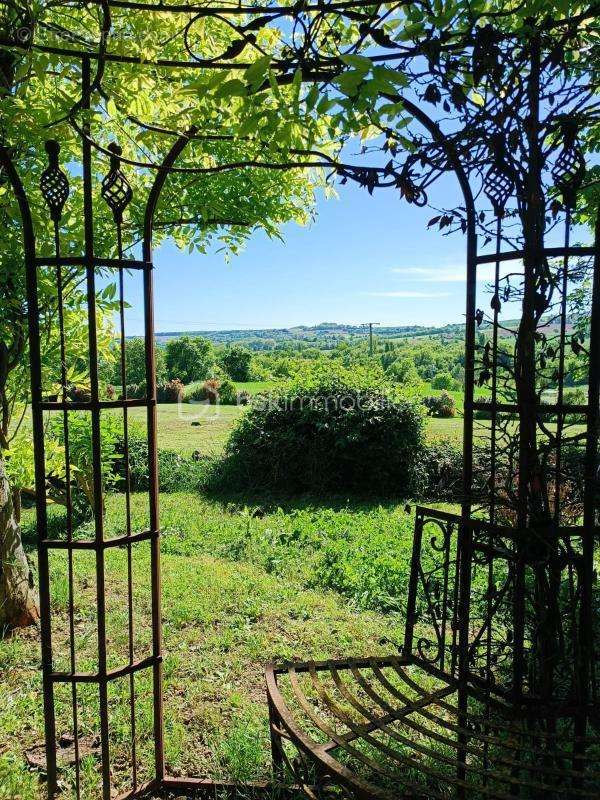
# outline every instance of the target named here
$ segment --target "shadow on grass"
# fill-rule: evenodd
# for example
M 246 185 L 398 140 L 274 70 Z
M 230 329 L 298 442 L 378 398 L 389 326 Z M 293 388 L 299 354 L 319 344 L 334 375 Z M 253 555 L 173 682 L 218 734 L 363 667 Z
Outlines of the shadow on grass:
M 314 492 L 288 492 L 281 490 L 259 488 L 233 489 L 221 486 L 209 487 L 203 489 L 201 493 L 210 500 L 226 505 L 232 505 L 241 507 L 256 507 L 268 513 L 278 509 L 286 511 L 329 509 L 335 511 L 347 510 L 364 512 L 380 507 L 391 509 L 407 506 L 406 498 L 380 495 L 335 492 L 318 494 Z

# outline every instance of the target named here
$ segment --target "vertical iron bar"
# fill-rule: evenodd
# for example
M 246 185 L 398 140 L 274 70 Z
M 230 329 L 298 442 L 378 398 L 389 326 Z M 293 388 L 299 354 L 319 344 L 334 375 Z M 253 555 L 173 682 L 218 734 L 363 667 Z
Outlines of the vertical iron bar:
M 120 369 L 123 400 L 127 399 L 127 383 L 125 351 L 124 275 L 124 270 L 119 268 L 119 307 L 120 329 Z M 123 411 L 124 458 L 125 470 L 126 531 L 127 536 L 131 536 L 131 490 L 128 427 L 128 411 L 125 404 Z M 132 545 L 128 541 L 127 546 L 128 613 L 128 653 L 130 666 L 134 661 L 134 641 L 133 584 Z M 130 711 L 132 774 L 133 792 L 137 790 L 137 755 L 135 703 L 135 677 L 132 672 L 129 677 Z M 117 247 L 119 260 L 123 260 L 122 231 L 121 222 L 119 218 L 116 223 L 117 229 Z
M 575 733 L 581 738 L 585 735 L 587 724 L 587 705 L 590 699 L 590 689 L 593 701 L 597 699 L 594 650 L 595 642 L 595 617 L 593 607 L 594 567 L 594 552 L 596 543 L 598 478 L 598 441 L 600 433 L 600 212 L 595 222 L 595 247 L 590 328 L 587 434 L 586 440 L 583 522 L 584 526 L 582 547 L 583 563 L 580 577 L 581 581 L 579 648 L 578 668 L 579 678 L 579 693 L 578 702 L 581 712 L 576 720 Z M 581 764 L 577 758 L 574 766 L 581 768 Z M 583 755 L 581 746 L 577 755 Z
M 468 523 L 471 513 L 473 481 L 473 414 L 475 367 L 476 265 L 476 240 L 474 210 L 472 206 L 468 209 L 467 234 L 467 280 L 465 350 L 465 389 L 464 412 L 462 521 L 458 533 L 458 545 L 460 570 L 459 574 L 458 653 L 458 719 L 460 728 L 466 730 L 466 718 L 468 705 L 467 682 L 469 667 L 469 638 L 472 546 L 472 528 Z M 463 782 L 466 776 L 465 770 L 467 737 L 464 733 L 458 733 L 457 776 Z M 462 786 L 457 789 L 459 798 L 465 797 L 465 791 Z
M 496 521 L 496 503 L 497 451 L 498 353 L 499 301 L 500 256 L 502 225 L 502 218 L 499 208 L 496 214 L 496 240 L 495 247 L 496 255 L 494 275 L 494 299 L 492 341 L 492 381 L 490 447 L 490 491 L 489 514 L 490 523 L 494 525 Z M 494 562 L 491 547 L 495 544 L 491 530 L 487 541 L 490 546 L 490 554 L 488 558 L 486 611 L 487 619 L 486 648 L 486 680 L 489 686 L 491 673 L 492 625 L 492 614 L 493 598 L 492 591 L 494 583 Z M 488 768 L 489 745 L 486 739 L 483 748 L 483 761 L 484 771 Z M 488 702 L 485 712 L 486 719 L 490 717 L 491 709 Z M 487 785 L 487 772 L 484 772 L 483 784 Z M 486 734 L 490 731 L 486 725 L 485 730 Z
M 441 646 L 440 669 L 444 672 L 446 660 L 446 639 L 448 619 L 448 592 L 450 568 L 450 554 L 451 532 L 452 530 L 451 523 L 447 523 L 444 532 L 444 563 L 443 582 L 442 605 L 442 616 L 440 629 L 441 631 Z
M 564 425 L 564 414 L 562 408 L 564 400 L 565 343 L 567 314 L 568 270 L 569 262 L 568 249 L 570 242 L 571 206 L 567 205 L 565 220 L 565 254 L 563 260 L 563 270 L 561 292 L 561 313 L 559 349 L 557 408 L 556 449 L 554 500 L 554 521 L 556 526 L 560 526 L 560 500 L 562 457 L 562 437 Z
M 94 244 L 92 178 L 92 163 L 89 120 L 86 115 L 83 126 L 82 150 L 84 218 L 84 246 L 87 282 L 88 330 L 90 373 L 93 478 L 96 568 L 97 626 L 98 648 L 99 700 L 102 769 L 102 800 L 110 800 L 111 795 L 107 671 L 105 565 L 103 542 L 104 535 L 101 440 L 99 397 L 96 306 L 95 269 L 93 264 Z M 90 110 L 91 104 L 90 90 L 91 86 L 90 59 L 86 56 L 82 61 L 82 107 L 84 114 Z
M 423 527 L 423 515 L 418 511 L 415 521 L 415 528 L 414 532 L 410 574 L 407 601 L 407 610 L 405 628 L 405 633 L 403 647 L 405 656 L 409 658 L 412 654 L 416 608 L 416 600 L 419 576 L 419 569 L 420 565 Z
M 164 743 L 163 693 L 162 638 L 160 543 L 158 480 L 155 352 L 154 331 L 152 240 L 154 216 L 163 186 L 172 166 L 195 132 L 193 128 L 177 140 L 165 158 L 149 194 L 145 212 L 143 244 L 144 276 L 143 288 L 144 294 L 144 331 L 146 362 L 148 466 L 149 472 L 150 528 L 152 535 L 151 542 L 152 633 L 154 662 L 153 669 L 153 703 L 154 725 L 155 778 L 159 785 L 164 781 L 165 773 Z
M 526 550 L 533 543 L 524 540 L 526 530 L 529 524 L 538 525 L 536 510 L 540 500 L 533 497 L 534 478 L 532 471 L 536 464 L 537 436 L 535 377 L 535 303 L 537 294 L 536 271 L 543 256 L 543 231 L 539 217 L 544 211 L 540 210 L 541 168 L 539 118 L 540 104 L 539 91 L 541 54 L 539 35 L 534 35 L 531 40 L 530 65 L 527 87 L 528 106 L 527 133 L 529 152 L 523 232 L 524 236 L 524 290 L 520 322 L 517 335 L 516 387 L 519 419 L 518 506 L 517 522 L 518 536 L 513 609 L 513 698 L 517 704 L 521 699 L 525 674 L 525 628 L 526 606 L 525 566 Z
M 63 427 L 65 470 L 65 490 L 67 525 L 67 540 L 70 544 L 73 540 L 73 526 L 71 480 L 69 431 L 69 414 L 66 406 L 67 398 L 66 344 L 65 339 L 62 266 L 60 260 L 60 246 L 59 221 L 55 218 L 54 226 L 55 254 L 58 261 L 57 270 L 58 317 L 59 323 L 61 391 L 63 404 Z M 74 578 L 73 549 L 68 547 L 68 603 L 70 654 L 70 668 L 72 673 L 76 673 L 76 656 L 74 614 Z M 73 722 L 76 796 L 78 800 L 81 795 L 81 784 L 79 752 L 78 707 L 77 686 L 76 682 L 72 682 L 72 708 Z
M 497 408 L 498 360 L 498 336 L 499 314 L 499 304 L 495 303 L 493 318 L 492 347 L 492 387 L 491 410 L 490 449 L 491 462 L 490 475 L 491 491 L 489 508 L 490 522 L 494 525 L 496 518 L 496 480 L 497 458 L 496 446 L 497 434 L 497 419 L 498 415 Z M 502 220 L 499 212 L 496 217 L 496 255 L 494 279 L 494 295 L 497 299 L 499 293 L 500 253 Z
M 453 573 L 454 580 L 453 595 L 452 634 L 452 652 L 450 674 L 456 678 L 458 652 L 458 642 L 457 640 L 459 627 L 458 623 L 459 613 L 459 605 L 460 589 L 459 589 L 461 565 L 460 556 L 460 548 L 457 540 L 455 555 L 455 563 Z M 454 525 L 450 524 L 450 534 L 452 538 L 454 530 Z
M 154 535 L 151 540 L 152 606 L 153 651 L 155 657 L 153 682 L 154 714 L 155 758 L 156 779 L 161 782 L 164 778 L 164 746 L 163 701 L 162 633 L 161 588 L 161 574 L 160 559 L 157 439 L 156 398 L 156 378 L 154 342 L 152 263 L 145 257 L 147 263 L 144 269 L 145 341 L 146 349 L 147 421 L 150 516 L 150 529 Z

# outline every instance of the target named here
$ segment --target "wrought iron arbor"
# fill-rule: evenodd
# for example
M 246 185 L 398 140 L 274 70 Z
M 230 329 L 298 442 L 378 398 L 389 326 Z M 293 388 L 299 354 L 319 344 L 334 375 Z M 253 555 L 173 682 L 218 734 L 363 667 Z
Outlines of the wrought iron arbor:
M 461 227 L 467 236 L 464 441 L 464 480 L 460 515 L 418 509 L 404 642 L 400 654 L 387 659 L 273 666 L 267 674 L 275 773 L 281 779 L 286 765 L 309 796 L 394 797 L 596 797 L 600 785 L 597 632 L 598 597 L 593 577 L 598 546 L 597 468 L 600 395 L 600 256 L 597 246 L 571 245 L 572 219 L 585 170 L 579 135 L 586 125 L 577 87 L 562 97 L 562 112 L 554 119 L 549 96 L 555 57 L 547 54 L 554 34 L 573 37 L 571 21 L 534 20 L 520 36 L 512 70 L 528 75 L 516 91 L 525 108 L 516 107 L 492 88 L 479 129 L 471 126 L 462 98 L 438 59 L 445 46 L 428 35 L 412 48 L 394 49 L 382 28 L 389 11 L 360 1 L 296 6 L 165 6 L 121 0 L 100 0 L 100 44 L 76 48 L 32 38 L 36 23 L 27 8 L 19 8 L 14 28 L 32 35 L 2 37 L 0 48 L 55 54 L 76 65 L 82 93 L 67 119 L 79 137 L 84 239 L 81 252 L 76 252 L 62 223 L 73 172 L 60 162 L 60 143 L 49 137 L 39 186 L 52 226 L 53 252 L 38 253 L 31 205 L 38 201 L 24 187 L 24 169 L 8 140 L 0 145 L 0 163 L 21 211 L 27 276 L 36 480 L 48 795 L 57 793 L 55 690 L 70 691 L 75 748 L 75 795 L 82 796 L 82 778 L 77 751 L 81 697 L 91 686 L 96 695 L 104 799 L 114 796 L 111 763 L 111 690 L 124 681 L 131 736 L 129 785 L 118 787 L 124 798 L 175 787 L 193 792 L 202 782 L 169 780 L 164 757 L 160 569 L 152 269 L 152 224 L 168 177 L 211 171 L 182 161 L 182 153 L 210 135 L 194 126 L 180 132 L 161 125 L 128 120 L 168 142 L 161 163 L 124 158 L 118 143 L 104 141 L 88 114 L 102 91 L 105 68 L 145 61 L 110 49 L 111 14 L 181 14 L 186 59 L 160 55 L 149 66 L 179 73 L 199 69 L 249 69 L 235 59 L 257 43 L 255 32 L 283 20 L 289 39 L 272 63 L 275 79 L 287 85 L 298 68 L 308 83 L 326 84 L 345 72 L 348 63 L 324 43 L 333 18 L 360 22 L 356 44 L 363 47 L 368 38 L 392 52 L 371 55 L 372 63 L 398 66 L 429 58 L 429 70 L 460 112 L 458 130 L 444 131 L 442 115 L 423 112 L 424 101 L 437 104 L 443 95 L 434 81 L 423 91 L 420 67 L 411 91 L 399 94 L 387 80 L 379 92 L 420 126 L 401 162 L 395 162 L 401 139 L 392 141 L 393 159 L 385 166 L 349 165 L 317 151 L 288 149 L 278 160 L 245 166 L 272 169 L 323 166 L 370 189 L 393 186 L 410 202 L 427 203 L 427 188 L 441 172 L 456 174 L 464 204 L 436 218 L 446 227 Z M 128 462 L 128 410 L 136 405 L 146 408 L 150 487 L 147 527 L 132 529 L 128 472 L 125 468 L 125 516 L 121 535 L 107 536 L 104 526 L 101 427 L 107 409 L 122 411 L 126 466 Z M 81 411 L 91 416 L 94 524 L 92 538 L 77 538 L 73 526 L 69 448 L 69 419 Z M 105 270 L 117 272 L 122 397 L 103 397 L 99 378 L 96 297 Z M 69 343 L 64 336 L 63 294 L 76 273 L 87 291 L 89 394 L 72 397 L 68 384 Z M 147 398 L 128 399 L 125 357 L 125 274 L 139 274 L 143 283 Z M 42 377 L 37 292 L 39 270 L 54 271 L 62 369 L 59 396 L 49 396 Z M 43 413 L 62 415 L 66 479 L 66 530 L 51 534 L 47 519 Z M 93 657 L 78 661 L 74 579 L 78 556 L 89 554 L 95 562 L 97 639 Z M 106 561 L 115 550 L 125 554 L 127 578 L 123 602 L 128 635 L 126 654 L 107 651 Z M 472 56 L 474 72 L 494 79 L 516 46 L 513 35 L 488 25 L 468 30 L 461 45 Z M 63 551 L 68 562 L 68 660 L 62 670 L 55 663 L 49 553 Z M 141 253 L 132 259 L 123 244 L 124 223 L 133 194 L 127 176 L 135 168 L 152 174 L 141 223 Z M 208 58 L 198 52 L 194 26 L 208 18 L 226 22 L 240 37 L 237 48 Z M 144 636 L 134 630 L 135 565 L 145 567 L 151 623 Z M 568 350 L 577 357 L 587 382 L 587 400 L 571 402 L 567 394 Z M 140 685 L 153 693 L 152 727 L 140 736 L 135 697 Z M 152 738 L 151 768 L 142 767 L 140 751 Z M 561 223 L 561 242 L 551 245 L 548 230 Z M 477 247 L 482 229 L 496 248 Z M 493 207 L 491 229 L 481 205 Z M 554 141 L 551 159 L 544 150 L 547 137 Z

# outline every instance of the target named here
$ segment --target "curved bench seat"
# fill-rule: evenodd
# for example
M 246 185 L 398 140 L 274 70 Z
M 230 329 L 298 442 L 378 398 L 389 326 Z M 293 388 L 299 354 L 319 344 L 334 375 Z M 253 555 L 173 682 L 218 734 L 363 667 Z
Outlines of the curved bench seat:
M 339 661 L 292 663 L 266 668 L 275 777 L 282 781 L 286 770 L 310 798 L 334 798 L 447 800 L 451 798 L 512 800 L 516 797 L 549 800 L 600 799 L 600 739 L 590 736 L 583 739 L 574 735 L 574 722 L 567 709 L 554 709 L 542 715 L 539 707 L 516 712 L 495 694 L 472 681 L 460 692 L 457 681 L 417 657 L 393 656 L 382 658 L 361 658 Z

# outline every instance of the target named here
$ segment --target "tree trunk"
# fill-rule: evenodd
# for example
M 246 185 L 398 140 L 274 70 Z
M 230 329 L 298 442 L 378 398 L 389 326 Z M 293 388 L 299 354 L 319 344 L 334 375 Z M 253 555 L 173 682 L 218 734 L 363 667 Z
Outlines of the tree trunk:
M 13 501 L 13 497 L 6 474 L 4 462 L 0 455 L 0 635 L 7 629 L 35 624 L 39 621 L 38 597 L 33 587 L 32 573 L 21 540 L 21 534 Z

